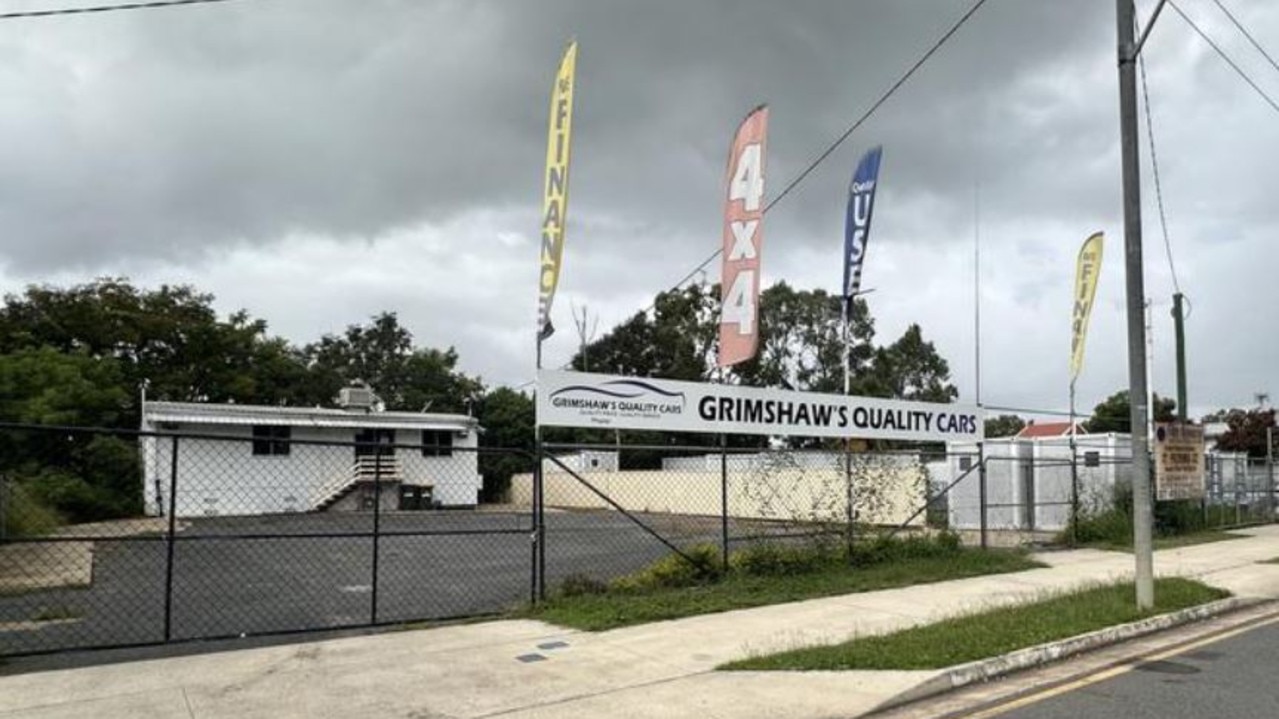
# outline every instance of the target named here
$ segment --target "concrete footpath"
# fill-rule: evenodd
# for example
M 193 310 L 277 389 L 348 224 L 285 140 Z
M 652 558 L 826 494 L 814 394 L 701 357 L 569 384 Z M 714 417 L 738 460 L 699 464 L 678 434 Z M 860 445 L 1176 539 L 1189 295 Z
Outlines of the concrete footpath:
M 761 653 L 891 631 L 971 611 L 1025 601 L 1049 593 L 1132 576 L 1133 558 L 1123 553 L 1079 550 L 1039 554 L 1048 568 L 715 614 L 596 633 L 577 632 L 534 621 L 503 621 L 339 639 L 0 677 L 0 719 L 48 719 L 67 717 L 253 718 L 258 717 L 397 717 L 424 719 L 496 717 L 693 717 L 703 719 L 750 717 L 855 717 L 866 713 L 938 676 L 938 672 L 819 672 L 797 673 L 715 672 L 720 663 Z M 1157 552 L 1154 565 L 1161 576 L 1190 576 L 1243 597 L 1279 598 L 1279 565 L 1257 563 L 1279 557 L 1279 525 L 1240 531 L 1247 538 Z

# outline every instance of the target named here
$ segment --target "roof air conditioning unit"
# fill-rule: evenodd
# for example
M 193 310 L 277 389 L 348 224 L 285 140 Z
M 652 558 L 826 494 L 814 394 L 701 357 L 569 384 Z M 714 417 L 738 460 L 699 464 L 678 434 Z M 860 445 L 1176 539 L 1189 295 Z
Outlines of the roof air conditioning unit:
M 338 404 L 345 409 L 371 409 L 376 400 L 376 397 L 373 391 L 367 386 L 352 386 L 341 388 L 339 392 Z

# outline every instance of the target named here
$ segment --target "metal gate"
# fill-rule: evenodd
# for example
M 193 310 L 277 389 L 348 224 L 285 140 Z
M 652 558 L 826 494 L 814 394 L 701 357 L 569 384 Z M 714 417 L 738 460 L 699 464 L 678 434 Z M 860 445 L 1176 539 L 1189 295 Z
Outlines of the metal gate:
M 200 435 L 10 426 L 0 429 L 0 450 L 6 460 L 0 485 L 0 515 L 9 519 L 0 527 L 0 656 L 372 626 L 493 614 L 527 603 L 533 592 L 533 507 L 477 507 L 475 500 L 457 507 L 439 500 L 462 486 L 478 488 L 477 462 L 485 455 L 513 456 L 532 466 L 528 452 L 386 442 L 318 442 L 273 438 L 268 441 Z M 153 460 L 143 466 L 162 468 L 141 482 L 147 516 L 127 520 L 59 522 L 36 501 L 33 484 L 76 491 L 77 456 L 123 450 L 121 468 L 130 467 L 127 452 L 139 452 Z

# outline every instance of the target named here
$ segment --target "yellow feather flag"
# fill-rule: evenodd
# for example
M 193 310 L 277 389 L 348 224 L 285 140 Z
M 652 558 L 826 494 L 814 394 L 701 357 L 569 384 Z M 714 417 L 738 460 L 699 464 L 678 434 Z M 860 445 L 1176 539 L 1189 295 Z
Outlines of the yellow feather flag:
M 549 317 L 560 274 L 563 252 L 568 201 L 568 183 L 575 70 L 577 47 L 576 41 L 571 41 L 564 52 L 551 94 L 544 197 L 544 209 L 542 214 L 538 314 L 538 342 L 550 336 L 555 331 Z
M 1104 234 L 1097 231 L 1083 243 L 1078 257 L 1072 317 L 1072 334 L 1070 368 L 1070 375 L 1072 385 L 1082 369 L 1086 336 L 1101 266 L 1104 244 Z

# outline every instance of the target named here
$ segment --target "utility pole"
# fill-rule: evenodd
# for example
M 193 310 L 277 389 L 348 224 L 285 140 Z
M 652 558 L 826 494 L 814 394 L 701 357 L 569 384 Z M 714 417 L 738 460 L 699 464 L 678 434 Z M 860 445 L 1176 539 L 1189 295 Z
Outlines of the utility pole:
M 1184 310 L 1183 305 L 1184 295 L 1180 292 L 1176 292 L 1173 296 L 1173 310 L 1176 356 L 1177 408 L 1177 417 L 1180 422 L 1187 422 L 1188 408 L 1185 355 L 1184 320 Z
M 1136 62 L 1140 47 L 1135 40 L 1135 9 L 1133 0 L 1117 0 L 1118 67 L 1123 191 L 1129 374 L 1130 422 L 1132 453 L 1132 479 L 1136 599 L 1138 610 L 1150 610 L 1154 604 L 1152 541 L 1152 510 L 1147 425 L 1147 384 L 1145 352 L 1144 289 L 1142 247 L 1136 82 Z M 1144 42 L 1149 30 L 1141 36 Z

